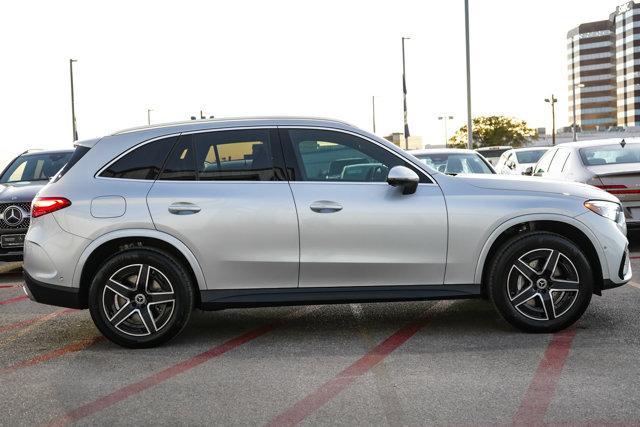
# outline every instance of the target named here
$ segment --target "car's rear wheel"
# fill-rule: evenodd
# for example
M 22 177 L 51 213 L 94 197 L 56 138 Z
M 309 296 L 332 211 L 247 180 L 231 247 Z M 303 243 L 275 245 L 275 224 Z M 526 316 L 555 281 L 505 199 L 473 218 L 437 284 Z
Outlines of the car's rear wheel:
M 589 305 L 593 291 L 593 282 L 592 269 L 584 253 L 571 241 L 557 234 L 546 232 L 534 232 L 514 237 L 508 241 L 497 251 L 490 268 L 487 285 L 490 296 L 500 314 L 515 327 L 528 332 L 553 332 L 566 328 L 579 319 Z
M 99 268 L 92 281 L 89 291 L 89 308 L 94 322 L 98 328 L 108 339 L 122 346 L 133 348 L 143 348 L 157 346 L 176 336 L 186 325 L 194 305 L 193 289 L 190 277 L 181 264 L 168 254 L 151 248 L 141 248 L 125 251 L 115 255 L 109 259 Z

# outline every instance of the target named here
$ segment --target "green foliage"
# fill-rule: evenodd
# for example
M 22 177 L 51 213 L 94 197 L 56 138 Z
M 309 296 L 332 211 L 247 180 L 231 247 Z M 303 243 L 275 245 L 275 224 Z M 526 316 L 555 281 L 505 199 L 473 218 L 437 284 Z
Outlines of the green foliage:
M 537 139 L 537 132 L 533 129 L 529 127 L 525 121 L 513 118 L 502 116 L 481 116 L 473 119 L 473 142 L 474 148 L 492 146 L 507 146 L 520 147 L 529 140 L 533 139 Z M 452 147 L 463 148 L 467 148 L 467 126 L 463 125 L 450 139 L 448 145 Z

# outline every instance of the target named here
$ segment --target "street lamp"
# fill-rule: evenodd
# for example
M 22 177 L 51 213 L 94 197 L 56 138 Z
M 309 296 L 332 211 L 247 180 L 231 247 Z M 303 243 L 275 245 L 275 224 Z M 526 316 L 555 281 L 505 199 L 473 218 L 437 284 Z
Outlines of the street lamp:
M 466 58 L 466 77 L 467 99 L 467 127 L 468 145 L 468 149 L 473 150 L 473 127 L 471 105 L 471 82 L 470 59 L 470 41 L 469 18 L 469 0 L 464 0 L 465 18 L 465 36 Z
M 555 146 L 556 142 L 556 136 L 555 115 L 555 104 L 557 103 L 557 99 L 552 93 L 551 98 L 547 98 L 546 97 L 545 102 L 550 104 L 551 105 L 552 115 L 552 145 Z
M 442 120 L 444 123 L 445 146 L 446 149 L 448 146 L 448 141 L 447 122 L 448 120 L 452 120 L 455 118 L 452 116 L 440 116 L 439 115 L 438 120 Z
M 150 125 L 151 124 L 150 119 L 150 112 L 155 110 L 151 109 L 147 109 L 147 113 L 148 125 Z
M 407 89 L 406 82 L 405 59 L 405 40 L 409 40 L 411 37 L 402 37 L 402 69 L 403 91 L 403 104 L 404 108 L 403 112 L 404 116 L 404 131 L 405 145 L 405 149 L 408 149 L 408 139 L 410 135 L 409 131 L 407 111 Z
M 577 133 L 576 126 L 577 128 L 576 113 L 576 87 L 582 88 L 585 87 L 585 84 L 579 83 L 575 83 L 575 76 L 573 76 L 574 84 L 572 85 L 573 107 L 573 122 L 572 126 L 573 140 L 574 142 L 577 141 Z
M 70 73 L 70 78 L 71 100 L 72 126 L 73 138 L 74 142 L 78 140 L 77 126 L 76 122 L 75 111 L 74 84 L 73 75 L 73 63 L 78 61 L 74 59 L 69 59 Z

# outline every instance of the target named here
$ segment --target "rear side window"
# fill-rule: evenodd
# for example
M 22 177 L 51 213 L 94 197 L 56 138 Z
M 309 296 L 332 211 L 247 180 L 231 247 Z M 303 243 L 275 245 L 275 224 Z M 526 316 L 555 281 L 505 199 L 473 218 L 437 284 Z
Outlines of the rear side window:
M 195 165 L 195 151 L 193 145 L 193 139 L 192 135 L 183 135 L 175 145 L 172 150 L 167 159 L 164 169 L 160 175 L 159 180 L 196 180 Z
M 269 129 L 251 129 L 249 130 L 219 131 L 207 133 L 193 134 L 195 148 L 197 153 L 197 168 L 199 180 L 229 180 L 252 181 L 268 181 L 275 180 L 273 157 L 271 147 Z
M 139 147 L 134 149 L 112 164 L 99 175 L 102 177 L 128 179 L 155 180 L 158 176 L 168 154 L 178 137 L 174 136 L 147 143 Z

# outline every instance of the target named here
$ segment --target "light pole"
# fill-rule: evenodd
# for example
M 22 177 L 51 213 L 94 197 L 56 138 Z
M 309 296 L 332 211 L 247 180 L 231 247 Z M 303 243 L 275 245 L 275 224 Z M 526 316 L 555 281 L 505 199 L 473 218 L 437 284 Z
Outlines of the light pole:
M 77 141 L 78 139 L 77 127 L 75 113 L 75 105 L 74 90 L 73 67 L 73 63 L 78 61 L 73 59 L 69 59 L 70 71 L 70 79 L 71 101 L 72 125 L 73 141 Z
M 407 109 L 407 89 L 406 80 L 405 57 L 405 40 L 411 39 L 409 37 L 402 37 L 402 69 L 403 91 L 403 104 L 404 108 L 403 112 L 404 116 L 404 131 L 405 145 L 405 149 L 408 149 L 408 139 L 410 135 L 409 131 Z
M 447 126 L 447 122 L 448 120 L 452 120 L 455 118 L 452 116 L 441 116 L 437 118 L 439 119 L 437 120 L 442 120 L 444 121 L 444 125 L 445 143 L 445 148 L 449 147 L 448 146 L 448 139 Z
M 552 115 L 552 145 L 555 146 L 556 144 L 556 136 L 555 115 L 555 104 L 557 103 L 557 99 L 552 93 L 551 98 L 546 98 L 545 101 L 551 105 Z
M 151 109 L 147 109 L 147 113 L 148 125 L 150 125 L 151 124 L 150 119 L 150 112 L 155 110 Z
M 376 131 L 376 120 L 375 101 L 375 96 L 376 95 L 372 96 L 372 118 L 373 132 L 375 135 Z
M 472 123 L 471 100 L 471 84 L 470 61 L 470 47 L 469 24 L 469 7 L 468 0 L 464 0 L 465 12 L 465 32 L 466 54 L 466 73 L 467 95 L 467 123 L 468 145 L 468 149 L 473 149 L 473 127 Z
M 577 141 L 577 133 L 576 126 L 577 128 L 576 111 L 576 87 L 582 88 L 586 85 L 581 83 L 576 84 L 575 81 L 575 76 L 573 76 L 572 79 L 573 83 L 572 87 L 573 105 L 573 122 L 572 126 L 573 140 L 574 142 Z

